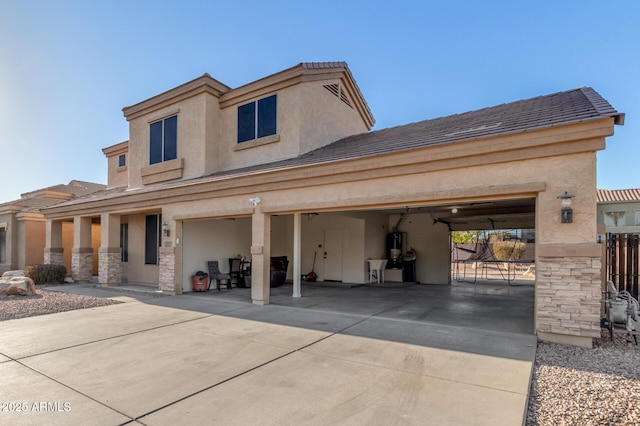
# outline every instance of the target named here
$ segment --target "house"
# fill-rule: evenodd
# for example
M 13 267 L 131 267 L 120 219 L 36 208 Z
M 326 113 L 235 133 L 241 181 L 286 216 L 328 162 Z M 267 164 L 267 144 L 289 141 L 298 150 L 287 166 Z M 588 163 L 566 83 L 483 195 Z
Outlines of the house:
M 604 224 L 606 233 L 640 233 L 640 189 L 634 188 L 630 189 L 611 190 L 603 189 L 597 189 L 598 215 L 598 224 Z
M 107 185 L 73 180 L 67 184 L 57 185 L 22 194 L 20 199 L 0 204 L 0 274 L 9 270 L 23 269 L 27 266 L 33 264 L 40 264 L 44 262 L 45 234 L 45 218 L 39 209 L 102 190 Z M 71 229 L 66 229 L 63 233 L 64 238 L 62 246 L 70 249 L 73 245 Z M 67 266 L 67 270 L 71 272 L 71 251 L 68 250 L 63 263 Z M 94 233 L 98 226 L 94 231 L 93 244 L 97 250 L 99 242 L 98 234 Z M 97 269 L 97 260 L 94 265 Z
M 605 236 L 606 245 L 606 268 L 603 272 L 603 280 L 613 282 L 619 290 L 628 291 L 633 297 L 638 298 L 639 290 L 638 278 L 640 271 L 640 188 L 614 190 L 598 189 L 597 194 L 598 232 L 601 239 Z
M 450 232 L 454 230 L 506 228 L 535 229 L 535 331 L 540 339 L 588 346 L 599 335 L 602 250 L 596 239 L 596 154 L 625 118 L 593 89 L 585 87 L 455 115 L 370 132 L 375 120 L 346 63 L 330 63 L 303 63 L 237 88 L 231 88 L 206 75 L 122 110 L 130 128 L 129 140 L 104 149 L 109 165 L 108 190 L 43 209 L 48 228 L 45 257 L 54 264 L 62 260 L 61 230 L 64 223 L 73 223 L 72 272 L 77 280 L 91 279 L 90 225 L 100 223 L 99 281 L 103 286 L 127 282 L 153 286 L 163 292 L 176 295 L 191 289 L 190 277 L 213 259 L 226 267 L 226 260 L 240 255 L 252 260 L 251 300 L 256 304 L 270 303 L 270 257 L 286 256 L 292 261 L 287 276 L 293 283 L 293 297 L 301 296 L 301 276 L 314 269 L 320 281 L 369 282 L 368 259 L 387 259 L 386 281 L 409 280 L 425 284 L 451 284 Z M 571 215 L 566 215 L 562 202 L 570 203 Z

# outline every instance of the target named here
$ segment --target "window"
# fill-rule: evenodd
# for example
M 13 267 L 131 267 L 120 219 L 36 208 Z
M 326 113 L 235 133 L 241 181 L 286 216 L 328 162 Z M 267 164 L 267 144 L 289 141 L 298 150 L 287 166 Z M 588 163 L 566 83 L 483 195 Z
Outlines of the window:
M 120 228 L 120 238 L 121 258 L 121 262 L 128 262 L 128 223 L 121 223 Z
M 238 143 L 239 143 L 271 135 L 275 135 L 277 132 L 276 126 L 277 106 L 277 95 L 273 95 L 238 107 Z
M 126 164 L 126 154 L 120 154 L 118 158 L 118 167 L 124 167 Z
M 177 158 L 177 115 L 175 115 L 150 124 L 150 164 L 154 164 L 175 159 Z
M 145 218 L 145 264 L 158 265 L 158 258 L 159 248 L 161 240 L 160 235 L 160 231 L 161 215 L 147 215 Z

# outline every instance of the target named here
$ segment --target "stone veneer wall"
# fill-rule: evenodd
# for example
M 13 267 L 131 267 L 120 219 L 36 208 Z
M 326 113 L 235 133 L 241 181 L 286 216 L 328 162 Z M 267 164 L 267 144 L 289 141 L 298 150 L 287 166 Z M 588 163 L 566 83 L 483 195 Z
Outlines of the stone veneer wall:
M 600 337 L 601 287 L 601 273 L 602 261 L 600 257 L 548 257 L 540 256 L 536 266 L 536 310 L 537 318 L 536 327 L 538 332 L 589 338 L 595 338 Z
M 64 248 L 45 248 L 44 253 L 44 263 L 49 264 L 64 265 Z
M 120 283 L 122 275 L 121 268 L 121 248 L 103 248 L 101 247 L 99 251 L 99 284 L 107 284 L 116 285 Z
M 72 248 L 72 258 L 71 263 L 73 280 L 80 282 L 91 282 L 93 275 L 93 249 L 90 247 Z
M 159 255 L 159 290 L 173 294 L 177 294 L 175 283 L 175 251 L 173 247 L 161 247 Z

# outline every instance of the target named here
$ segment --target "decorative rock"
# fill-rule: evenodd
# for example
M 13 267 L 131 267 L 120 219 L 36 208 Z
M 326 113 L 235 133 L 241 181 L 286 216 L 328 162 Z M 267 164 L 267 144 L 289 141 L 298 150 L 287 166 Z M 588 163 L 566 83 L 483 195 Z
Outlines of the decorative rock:
M 36 294 L 36 290 L 34 281 L 30 278 L 22 276 L 12 277 L 4 277 L 0 278 L 0 295 L 31 295 Z
M 13 277 L 24 277 L 24 270 L 9 270 L 11 271 L 6 271 L 2 274 L 2 278 Z

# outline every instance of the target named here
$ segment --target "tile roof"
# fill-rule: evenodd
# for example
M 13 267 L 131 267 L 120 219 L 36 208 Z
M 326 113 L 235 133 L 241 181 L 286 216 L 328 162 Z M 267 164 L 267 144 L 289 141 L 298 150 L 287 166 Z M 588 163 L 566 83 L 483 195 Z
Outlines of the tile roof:
M 495 106 L 473 111 L 350 136 L 297 157 L 272 163 L 215 173 L 213 176 L 234 174 L 246 171 L 266 170 L 287 167 L 301 166 L 410 150 L 432 146 L 518 133 L 564 125 L 609 117 L 616 117 L 616 123 L 623 121 L 624 114 L 618 112 L 592 88 L 583 87 L 576 89 Z
M 78 199 L 59 204 L 65 206 L 98 199 L 116 197 L 125 193 L 141 193 L 188 184 L 245 175 L 249 173 L 273 171 L 343 160 L 370 157 L 375 155 L 406 151 L 432 146 L 513 134 L 610 117 L 614 117 L 617 125 L 623 122 L 624 114 L 618 112 L 592 88 L 584 87 L 576 89 L 533 98 L 468 112 L 350 136 L 296 157 L 287 159 L 229 170 L 221 171 L 205 176 L 179 181 L 161 183 L 131 190 L 103 191 Z M 302 67 L 332 67 L 337 63 L 302 63 Z
M 73 198 L 80 197 L 106 189 L 106 185 L 76 180 L 72 180 L 69 184 L 61 184 L 48 187 L 22 194 L 20 199 L 0 204 L 0 209 L 8 207 L 16 207 L 23 211 L 37 211 L 41 208 L 51 206 L 66 201 L 65 199 L 51 194 L 57 192 L 71 194 Z
M 625 189 L 615 190 L 597 189 L 597 202 L 600 203 L 623 202 L 640 202 L 640 188 L 636 188 L 632 189 Z

